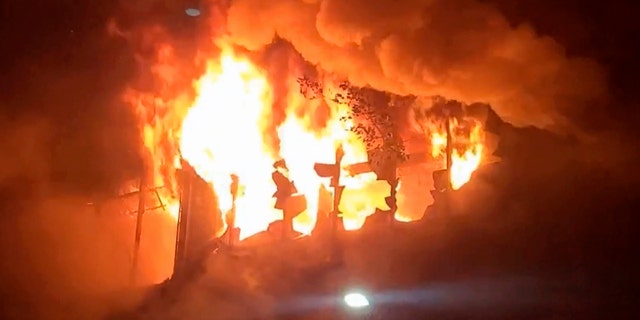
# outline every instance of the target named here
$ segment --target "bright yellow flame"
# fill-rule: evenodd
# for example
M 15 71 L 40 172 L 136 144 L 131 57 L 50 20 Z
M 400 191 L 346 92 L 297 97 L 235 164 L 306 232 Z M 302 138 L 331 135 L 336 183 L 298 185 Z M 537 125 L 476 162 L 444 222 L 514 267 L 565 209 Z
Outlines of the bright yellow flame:
M 306 131 L 295 118 L 290 117 L 278 128 L 278 133 L 281 140 L 280 151 L 282 157 L 286 160 L 289 170 L 289 174 L 299 192 L 305 195 L 307 202 L 307 209 L 293 220 L 295 230 L 304 234 L 310 234 L 316 222 L 316 215 L 318 208 L 318 195 L 321 184 L 321 180 L 314 171 L 315 159 L 321 159 L 323 154 L 327 153 L 331 154 L 331 145 L 322 140 L 312 133 Z
M 267 229 L 270 223 L 282 218 L 282 212 L 274 207 L 276 186 L 272 179 L 273 165 L 276 160 L 284 159 L 289 169 L 289 176 L 307 201 L 307 209 L 293 220 L 294 230 L 309 235 L 315 226 L 318 212 L 331 206 L 324 203 L 321 207 L 319 195 L 321 187 L 328 187 L 330 179 L 318 177 L 313 167 L 317 163 L 334 163 L 336 149 L 340 146 L 344 152 L 342 167 L 368 161 L 366 145 L 357 135 L 349 130 L 355 123 L 342 120 L 350 111 L 348 106 L 336 103 L 329 98 L 310 100 L 300 96 L 294 76 L 290 78 L 284 121 L 276 126 L 272 123 L 273 88 L 269 82 L 266 72 L 229 48 L 223 48 L 220 58 L 208 60 L 206 72 L 194 83 L 196 97 L 183 96 L 173 76 L 177 71 L 174 54 L 169 46 L 157 53 L 157 65 L 152 68 L 151 73 L 162 85 L 158 92 L 147 94 L 130 90 L 124 98 L 135 107 L 143 127 L 141 134 L 152 169 L 153 181 L 149 181 L 150 186 L 166 186 L 159 195 L 171 215 L 177 219 L 179 206 L 176 172 L 181 166 L 179 159 L 185 160 L 201 178 L 211 185 L 217 197 L 218 211 L 211 214 L 220 214 L 225 222 L 233 222 L 240 230 L 241 239 Z M 387 183 L 379 181 L 373 172 L 350 176 L 342 169 L 340 180 L 345 189 L 340 207 L 346 230 L 358 229 L 376 209 L 388 209 L 383 201 L 390 191 Z M 237 177 L 238 185 L 237 194 L 232 192 L 232 176 Z M 277 134 L 277 139 L 266 135 Z M 279 145 L 273 145 L 274 140 L 279 140 Z
M 240 228 L 240 239 L 244 238 L 266 229 L 271 222 L 282 219 L 282 211 L 274 209 L 276 186 L 272 180 L 273 163 L 280 158 L 286 161 L 290 178 L 307 201 L 307 209 L 294 219 L 294 230 L 309 235 L 314 228 L 319 205 L 319 190 L 322 185 L 328 186 L 328 179 L 319 178 L 314 169 L 315 163 L 333 163 L 336 148 L 341 145 L 345 153 L 341 166 L 368 161 L 366 146 L 357 135 L 348 129 L 353 124 L 340 120 L 349 110 L 347 106 L 325 101 L 324 107 L 329 109 L 327 122 L 320 125 L 314 123 L 311 112 L 305 111 L 321 102 L 311 102 L 299 96 L 297 90 L 292 90 L 288 102 L 286 120 L 276 128 L 280 144 L 277 152 L 266 142 L 265 133 L 270 124 L 266 123 L 272 104 L 272 89 L 264 72 L 247 59 L 237 56 L 232 50 L 225 50 L 218 62 L 212 61 L 206 73 L 197 83 L 198 96 L 184 118 L 180 140 L 181 155 L 194 169 L 199 176 L 211 184 L 216 193 L 221 214 L 228 217 L 235 209 L 235 226 Z M 372 199 L 389 196 L 389 186 L 385 188 L 372 172 L 349 177 L 343 169 L 341 180 L 345 190 L 341 208 L 346 229 L 357 229 L 361 227 L 365 218 L 379 208 L 386 206 Z M 232 175 L 237 175 L 241 191 L 234 200 L 231 191 Z
M 240 238 L 265 230 L 269 223 L 282 217 L 273 207 L 274 201 L 271 196 L 276 190 L 271 178 L 273 159 L 268 153 L 264 146 L 262 130 L 264 126 L 264 114 L 271 98 L 270 88 L 265 76 L 247 60 L 238 59 L 229 51 L 222 55 L 219 64 L 211 63 L 207 72 L 197 83 L 199 95 L 183 121 L 180 148 L 182 155 L 202 178 L 213 186 L 217 196 L 220 211 L 225 215 L 229 215 L 234 205 L 231 189 L 232 175 L 237 175 L 242 192 L 235 201 L 235 223 L 241 230 Z

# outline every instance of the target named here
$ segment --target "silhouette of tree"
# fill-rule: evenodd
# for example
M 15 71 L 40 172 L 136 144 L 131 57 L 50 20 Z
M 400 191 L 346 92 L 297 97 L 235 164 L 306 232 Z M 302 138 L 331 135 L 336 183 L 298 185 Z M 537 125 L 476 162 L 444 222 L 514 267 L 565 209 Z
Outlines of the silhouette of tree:
M 326 92 L 322 84 L 318 81 L 304 77 L 297 79 L 300 86 L 300 93 L 308 99 L 315 99 L 324 98 L 349 107 L 350 113 L 340 119 L 344 121 L 354 120 L 350 130 L 358 135 L 366 145 L 373 165 L 390 162 L 403 161 L 407 158 L 403 141 L 399 135 L 398 124 L 398 112 L 393 113 L 399 104 L 407 102 L 410 98 L 393 97 L 388 94 L 366 88 L 362 88 L 354 86 L 348 82 L 342 82 L 338 87 L 335 93 Z

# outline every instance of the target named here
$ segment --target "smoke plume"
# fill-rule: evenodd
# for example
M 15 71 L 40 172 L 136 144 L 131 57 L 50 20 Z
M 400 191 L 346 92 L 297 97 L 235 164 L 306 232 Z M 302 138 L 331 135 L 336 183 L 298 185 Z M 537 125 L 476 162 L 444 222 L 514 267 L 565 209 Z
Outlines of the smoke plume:
M 271 44 L 276 36 L 289 41 L 304 58 L 325 71 L 346 77 L 353 83 L 397 94 L 422 96 L 441 95 L 466 102 L 487 102 L 494 106 L 501 116 L 512 123 L 546 126 L 554 125 L 575 107 L 596 103 L 607 94 L 603 72 L 595 62 L 585 59 L 567 57 L 562 47 L 551 38 L 538 35 L 530 25 L 512 26 L 498 10 L 487 4 L 472 0 L 350 1 L 328 0 L 235 0 L 228 9 L 227 28 L 234 42 L 254 51 Z

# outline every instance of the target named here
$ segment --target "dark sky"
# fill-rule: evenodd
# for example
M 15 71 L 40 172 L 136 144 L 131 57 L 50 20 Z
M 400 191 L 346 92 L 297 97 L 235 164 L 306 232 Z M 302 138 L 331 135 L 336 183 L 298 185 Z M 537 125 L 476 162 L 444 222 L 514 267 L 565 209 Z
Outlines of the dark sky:
M 596 126 L 603 117 L 611 117 L 615 124 L 624 124 L 627 131 L 640 119 L 638 86 L 637 76 L 640 72 L 640 64 L 637 60 L 640 49 L 640 25 L 637 18 L 640 13 L 640 2 L 623 0 L 603 1 L 586 1 L 572 0 L 548 1 L 522 0 L 518 1 L 500 0 L 487 0 L 495 4 L 514 22 L 530 21 L 541 34 L 551 36 L 565 47 L 569 55 L 594 58 L 609 71 L 611 91 L 614 101 L 601 110 L 597 110 L 597 115 L 583 114 L 585 124 Z
M 105 23 L 114 12 L 113 7 L 101 6 L 100 2 L 67 0 L 63 1 L 36 0 L 32 1 L 5 1 L 2 7 L 2 23 L 0 31 L 3 47 L 0 53 L 0 99 L 4 114 L 9 117 L 40 116 L 51 122 L 50 160 L 52 180 L 67 181 L 59 186 L 75 191 L 89 191 L 94 185 L 111 184 L 120 179 L 122 175 L 130 175 L 129 169 L 136 166 L 137 161 L 131 140 L 135 135 L 135 122 L 132 114 L 118 101 L 117 96 L 132 75 L 133 65 L 129 53 L 123 43 L 107 39 L 105 35 Z M 102 1 L 112 4 L 116 1 Z
M 2 43 L 0 54 L 0 114 L 5 118 L 22 117 L 26 115 L 38 115 L 49 120 L 53 127 L 49 153 L 53 180 L 66 181 L 63 185 L 69 189 L 86 191 L 96 181 L 113 184 L 135 171 L 137 160 L 135 149 L 135 120 L 127 107 L 118 102 L 118 93 L 134 75 L 135 70 L 130 51 L 124 42 L 106 38 L 104 33 L 107 20 L 117 13 L 117 1 L 60 0 L 35 0 L 29 1 L 3 0 L 1 10 L 0 38 Z M 610 70 L 612 93 L 615 101 L 604 107 L 589 110 L 575 119 L 591 127 L 618 127 L 628 132 L 640 115 L 636 79 L 640 71 L 637 59 L 640 53 L 640 28 L 636 22 L 640 4 L 621 0 L 590 2 L 574 0 L 549 1 L 523 0 L 485 0 L 495 4 L 515 23 L 527 21 L 533 24 L 539 32 L 553 37 L 567 48 L 567 54 L 594 57 Z M 172 15 L 183 16 L 183 11 L 168 14 L 167 24 L 171 28 Z

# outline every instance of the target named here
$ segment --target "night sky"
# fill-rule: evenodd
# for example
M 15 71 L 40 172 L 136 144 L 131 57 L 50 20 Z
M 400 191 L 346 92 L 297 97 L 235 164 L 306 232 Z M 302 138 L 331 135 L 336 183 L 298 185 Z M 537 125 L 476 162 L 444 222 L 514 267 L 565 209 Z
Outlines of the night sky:
M 127 47 L 106 37 L 106 21 L 114 12 L 114 7 L 102 6 L 97 2 L 73 1 L 56 2 L 52 1 L 40 1 L 24 2 L 13 1 L 9 4 L 3 4 L 2 38 L 5 46 L 0 55 L 2 75 L 0 82 L 3 113 L 8 117 L 20 118 L 36 116 L 46 118 L 51 124 L 50 160 L 52 180 L 61 182 L 59 187 L 77 192 L 82 190 L 91 192 L 92 185 L 115 184 L 136 167 L 138 161 L 135 152 L 136 122 L 128 108 L 119 102 L 118 95 L 133 75 L 134 65 Z

